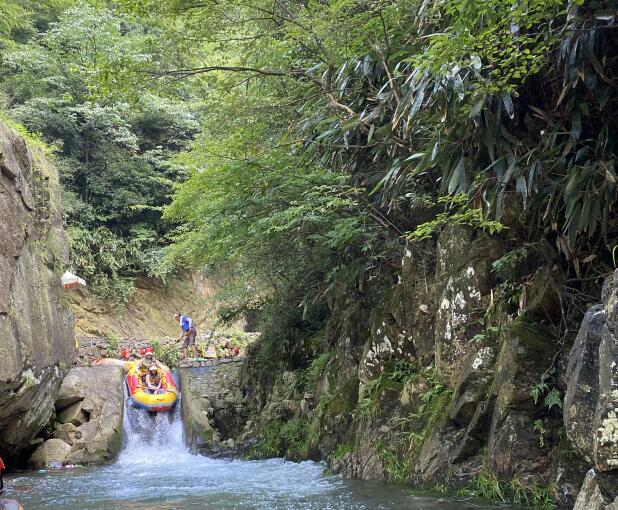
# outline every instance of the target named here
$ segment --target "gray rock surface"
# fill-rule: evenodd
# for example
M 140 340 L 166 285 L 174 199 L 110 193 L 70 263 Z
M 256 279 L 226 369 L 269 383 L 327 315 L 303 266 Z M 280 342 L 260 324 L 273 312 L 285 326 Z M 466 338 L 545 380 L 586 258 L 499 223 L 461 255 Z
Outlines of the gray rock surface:
M 574 506 L 573 510 L 607 510 L 607 500 L 602 493 L 594 470 L 592 469 L 587 473 Z
M 597 483 L 610 498 L 618 498 L 618 339 L 616 335 L 618 323 L 618 270 L 604 284 L 602 295 L 603 304 L 592 308 L 587 312 L 570 353 L 566 376 L 567 387 L 564 404 L 564 422 L 568 438 L 577 450 L 595 470 Z
M 47 163 L 42 149 L 30 150 L 22 137 L 0 123 L 0 412 L 0 453 L 6 461 L 15 461 L 51 418 L 54 411 L 53 401 L 63 376 L 75 353 L 72 312 L 61 299 L 60 276 L 66 268 L 68 257 L 68 246 L 62 224 L 60 189 L 57 171 Z
M 121 446 L 122 428 L 124 408 L 124 386 L 123 371 L 120 367 L 107 366 L 103 367 L 79 367 L 71 369 L 62 382 L 56 403 L 58 418 L 65 417 L 65 421 L 58 420 L 53 436 L 70 444 L 70 450 L 66 456 L 66 462 L 75 463 L 101 463 L 113 459 L 119 451 Z
M 225 450 L 233 450 L 236 446 L 234 439 L 241 431 L 242 425 L 239 413 L 241 398 L 238 388 L 238 372 L 241 364 L 235 363 L 226 363 L 211 367 L 191 368 L 183 368 L 179 370 L 179 376 L 182 394 L 181 404 L 186 442 L 191 451 L 221 455 L 226 454 Z
M 80 402 L 76 402 L 65 409 L 59 412 L 56 417 L 56 421 L 62 424 L 67 424 L 69 423 L 75 426 L 79 426 L 88 421 L 88 417 L 82 409 L 82 401 L 78 401 Z
M 436 302 L 435 349 L 436 366 L 440 375 L 450 387 L 455 387 L 462 369 L 468 358 L 478 350 L 478 346 L 472 339 L 483 329 L 479 321 L 483 316 L 490 300 L 490 291 L 492 284 L 491 262 L 498 258 L 502 250 L 498 242 L 477 233 L 469 227 L 455 225 L 447 227 L 440 237 L 437 249 L 437 260 L 435 277 L 437 290 Z
M 30 458 L 29 464 L 35 469 L 46 467 L 52 464 L 65 462 L 69 453 L 71 450 L 71 446 L 60 439 L 52 438 L 47 440 L 34 451 Z

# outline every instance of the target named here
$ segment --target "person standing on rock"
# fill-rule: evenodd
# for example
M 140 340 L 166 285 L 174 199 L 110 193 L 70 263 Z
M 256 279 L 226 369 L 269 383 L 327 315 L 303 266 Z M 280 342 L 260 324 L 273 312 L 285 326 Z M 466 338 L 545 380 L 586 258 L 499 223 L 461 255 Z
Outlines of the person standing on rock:
M 175 317 L 176 321 L 179 322 L 182 332 L 181 337 L 176 341 L 179 342 L 184 339 L 182 346 L 183 359 L 185 363 L 188 362 L 188 347 L 191 346 L 194 358 L 198 358 L 198 353 L 195 344 L 196 336 L 197 332 L 193 320 L 189 317 L 176 312 Z

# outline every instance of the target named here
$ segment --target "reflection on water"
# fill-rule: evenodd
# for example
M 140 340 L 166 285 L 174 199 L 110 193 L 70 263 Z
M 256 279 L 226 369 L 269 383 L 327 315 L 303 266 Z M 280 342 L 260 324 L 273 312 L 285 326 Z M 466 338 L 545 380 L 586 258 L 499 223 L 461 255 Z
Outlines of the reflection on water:
M 461 510 L 477 508 L 499 508 L 475 503 L 415 496 L 410 493 L 408 488 L 379 483 L 352 481 L 323 474 L 323 466 L 312 462 L 292 463 L 277 459 L 262 461 L 223 460 L 191 455 L 182 445 L 182 424 L 177 414 L 170 416 L 162 414 L 153 419 L 142 411 L 128 410 L 125 414 L 125 438 L 123 450 L 115 463 L 107 466 L 39 473 L 18 474 L 10 479 L 6 496 L 17 497 L 27 510 L 50 509 L 83 510 L 184 510 L 192 509 L 313 510 L 400 510 Z M 142 435 L 144 430 L 150 431 L 145 441 Z

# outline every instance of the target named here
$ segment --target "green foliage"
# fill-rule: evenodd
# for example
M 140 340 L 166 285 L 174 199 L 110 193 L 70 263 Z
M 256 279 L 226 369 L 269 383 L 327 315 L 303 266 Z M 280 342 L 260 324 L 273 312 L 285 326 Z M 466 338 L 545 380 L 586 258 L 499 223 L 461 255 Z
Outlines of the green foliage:
M 358 447 L 353 443 L 346 442 L 342 443 L 339 443 L 329 457 L 332 460 L 336 461 L 341 460 L 348 455 L 354 453 Z
M 447 225 L 467 225 L 478 229 L 485 230 L 490 234 L 498 233 L 507 228 L 499 222 L 483 217 L 483 211 L 479 208 L 470 208 L 467 203 L 467 197 L 462 194 L 452 196 L 438 198 L 438 202 L 447 204 L 448 211 L 438 214 L 432 220 L 417 226 L 415 230 L 407 235 L 407 239 L 412 241 L 417 240 L 429 239 L 436 231 Z
M 335 421 L 347 420 L 358 404 L 358 380 L 354 377 L 346 381 L 334 388 L 329 392 L 323 393 L 318 396 L 318 401 L 316 407 L 316 414 L 320 419 L 337 420 Z
M 372 419 L 378 412 L 380 403 L 380 397 L 382 393 L 386 379 L 382 373 L 381 375 L 373 379 L 372 379 L 362 386 L 360 395 L 354 411 L 354 416 L 356 420 Z
M 248 454 L 248 458 L 266 458 L 278 456 L 282 456 L 288 459 L 298 461 L 306 459 L 309 451 L 311 438 L 309 424 L 304 420 L 295 418 L 284 423 L 278 420 L 270 420 L 261 427 L 261 437 L 257 444 L 253 447 Z
M 552 485 L 543 485 L 536 482 L 524 482 L 515 477 L 510 481 L 498 479 L 495 475 L 483 470 L 475 479 L 474 490 L 475 495 L 483 499 L 495 502 L 519 504 L 529 505 L 535 508 L 555 508 L 555 494 L 556 488 Z
M 545 447 L 545 435 L 547 431 L 546 430 L 542 420 L 538 419 L 534 421 L 533 426 L 533 430 L 538 433 L 539 441 L 539 445 L 541 448 Z
M 403 384 L 413 376 L 414 372 L 414 366 L 409 363 L 405 360 L 398 360 L 395 364 L 392 371 L 389 375 L 390 379 L 398 383 Z
M 125 303 L 132 290 L 131 279 L 137 275 L 154 275 L 159 265 L 169 226 L 161 221 L 161 209 L 169 200 L 175 182 L 184 178 L 184 169 L 171 161 L 173 155 L 186 147 L 199 127 L 194 115 L 178 100 L 164 98 L 142 88 L 125 89 L 121 79 L 129 68 L 134 74 L 142 64 L 155 62 L 159 56 L 146 27 L 106 8 L 87 3 L 76 5 L 73 1 L 52 0 L 44 2 L 17 2 L 15 6 L 25 17 L 22 25 L 9 31 L 9 37 L 0 59 L 0 90 L 12 117 L 53 146 L 64 189 L 64 210 L 67 223 L 73 228 L 74 270 L 88 279 L 90 285 L 98 295 L 119 304 Z
M 201 133 L 191 150 L 178 160 L 194 169 L 187 182 L 178 187 L 164 218 L 179 225 L 163 264 L 206 265 L 227 270 L 226 289 L 234 289 L 231 310 L 292 295 L 288 307 L 330 309 L 344 326 L 363 309 L 373 308 L 396 270 L 393 261 L 406 239 L 425 240 L 448 224 L 461 224 L 522 239 L 555 235 L 555 250 L 576 267 L 582 253 L 608 254 L 605 236 L 616 227 L 615 117 L 611 112 L 614 96 L 616 31 L 606 29 L 616 18 L 607 0 L 565 3 L 561 0 L 535 0 L 519 5 L 498 0 L 392 1 L 363 5 L 345 0 L 288 5 L 259 0 L 250 4 L 229 0 L 215 5 L 124 0 L 120 4 L 122 11 L 147 22 L 183 50 L 192 49 L 199 57 L 185 62 L 158 60 L 149 68 L 161 77 L 158 86 L 171 88 L 172 79 L 202 99 L 205 112 Z
M 118 336 L 112 333 L 107 338 L 106 357 L 111 358 L 118 357 L 119 353 L 120 343 Z
M 175 343 L 165 344 L 159 340 L 154 339 L 150 341 L 150 346 L 153 347 L 155 353 L 156 359 L 171 368 L 177 367 L 181 359 L 181 355 L 176 344 Z
M 140 244 L 133 240 L 128 241 L 116 235 L 104 226 L 94 230 L 90 230 L 78 227 L 67 228 L 71 249 L 71 257 L 72 263 L 77 272 L 85 278 L 93 288 L 94 293 L 118 306 L 124 305 L 133 293 L 134 287 L 132 278 L 124 275 L 138 275 Z
M 405 452 L 413 452 L 418 450 L 444 413 L 452 396 L 453 391 L 445 386 L 440 379 L 434 366 L 429 365 L 411 374 L 411 379 L 423 381 L 426 389 L 420 394 L 419 402 L 413 413 L 392 418 L 389 423 L 392 429 L 396 431 L 397 443 L 399 449 Z
M 406 482 L 412 473 L 413 467 L 412 459 L 407 458 L 402 458 L 400 452 L 392 445 L 385 445 L 383 442 L 379 441 L 376 445 L 376 449 L 381 460 L 383 462 L 387 477 L 389 482 Z
M 541 380 L 532 387 L 530 394 L 535 404 L 538 404 L 543 397 L 543 405 L 549 412 L 555 405 L 558 409 L 562 409 L 562 401 L 559 389 L 549 383 L 550 381 L 555 374 L 555 367 L 543 374 Z
M 332 352 L 328 351 L 323 353 L 314 359 L 311 363 L 306 372 L 306 378 L 308 387 L 314 390 L 317 382 L 325 373 L 327 365 L 332 357 Z
M 518 267 L 528 255 L 528 251 L 526 247 L 519 247 L 506 253 L 501 257 L 492 263 L 492 269 L 499 278 L 503 281 L 513 281 L 516 276 Z
M 23 137 L 28 145 L 31 149 L 40 148 L 48 155 L 52 154 L 55 148 L 47 144 L 39 133 L 34 133 L 29 130 L 22 124 L 9 117 L 4 111 L 0 110 L 0 121 L 19 134 Z

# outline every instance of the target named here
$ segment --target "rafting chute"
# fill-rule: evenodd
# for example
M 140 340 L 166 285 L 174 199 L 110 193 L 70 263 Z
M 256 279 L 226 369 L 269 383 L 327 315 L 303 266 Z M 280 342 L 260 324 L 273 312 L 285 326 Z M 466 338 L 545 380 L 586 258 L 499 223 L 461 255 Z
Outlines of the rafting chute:
M 178 388 L 170 369 L 165 365 L 159 363 L 161 374 L 161 388 L 153 393 L 146 389 L 139 371 L 140 360 L 129 364 L 128 373 L 126 377 L 126 382 L 130 397 L 130 401 L 133 406 L 152 412 L 163 412 L 171 410 L 175 405 L 178 399 Z

